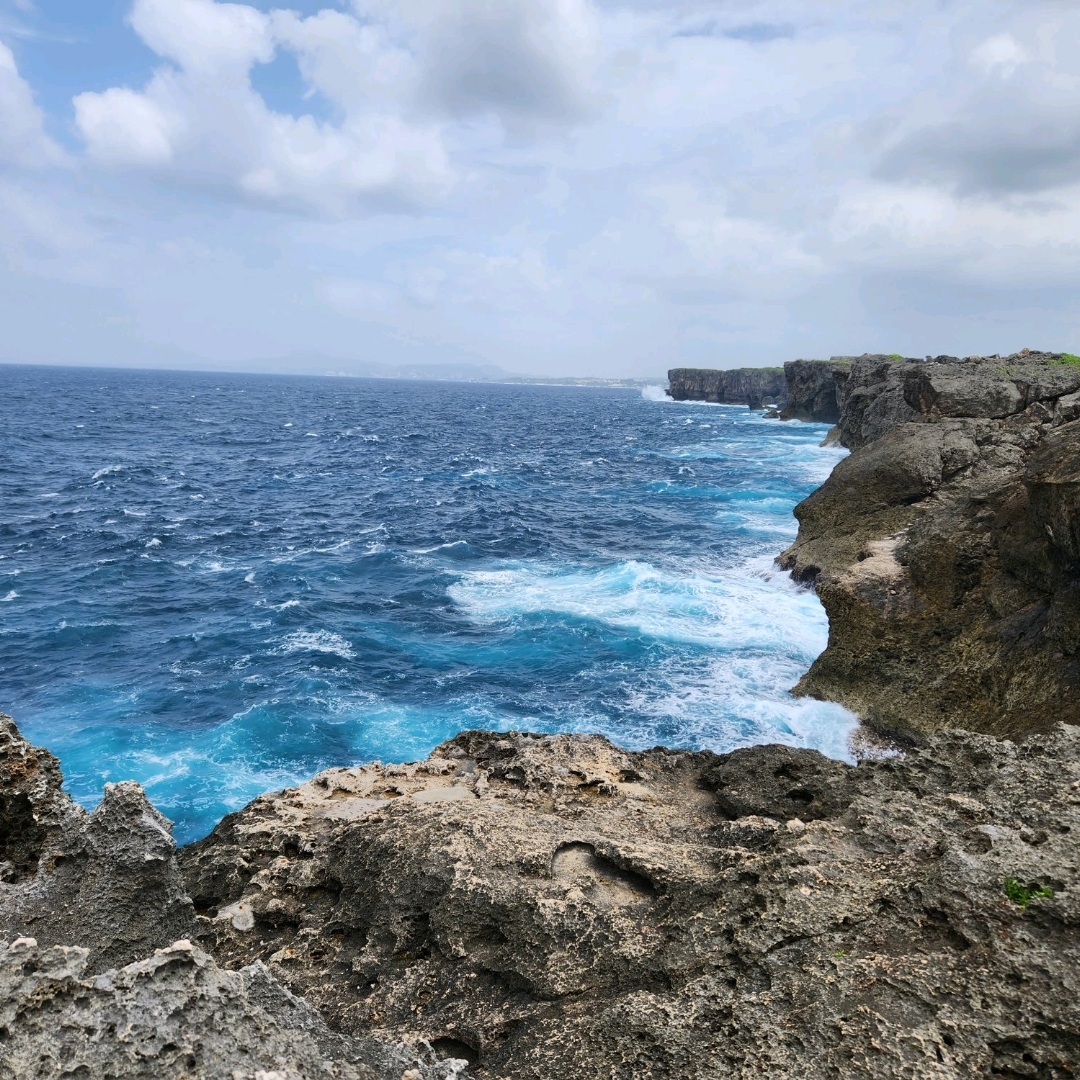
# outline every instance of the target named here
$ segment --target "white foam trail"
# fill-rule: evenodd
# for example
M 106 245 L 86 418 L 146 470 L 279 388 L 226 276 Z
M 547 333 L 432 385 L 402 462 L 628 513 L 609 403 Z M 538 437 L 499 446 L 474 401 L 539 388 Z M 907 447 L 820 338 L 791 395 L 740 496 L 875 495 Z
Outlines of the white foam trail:
M 281 647 L 281 651 L 288 654 L 300 651 L 311 651 L 336 655 L 344 659 L 353 659 L 355 654 L 347 640 L 340 635 L 329 631 L 321 630 L 319 631 L 297 631 L 286 636 Z
M 477 622 L 509 621 L 538 613 L 562 614 L 598 622 L 658 640 L 699 645 L 721 650 L 790 650 L 808 663 L 823 650 L 827 641 L 827 621 L 816 595 L 793 585 L 786 576 L 767 577 L 749 569 L 677 574 L 635 560 L 599 568 L 559 569 L 521 563 L 501 570 L 468 572 L 449 588 L 450 597 Z

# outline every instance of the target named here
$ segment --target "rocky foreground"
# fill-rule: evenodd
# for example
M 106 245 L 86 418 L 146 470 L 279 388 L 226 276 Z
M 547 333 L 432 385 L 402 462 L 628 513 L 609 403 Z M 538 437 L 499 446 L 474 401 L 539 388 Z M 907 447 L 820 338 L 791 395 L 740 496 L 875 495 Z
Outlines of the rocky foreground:
M 960 732 L 934 738 L 906 754 L 847 766 L 810 751 L 761 746 L 728 754 L 620 751 L 601 738 L 470 732 L 445 743 L 421 764 L 329 770 L 297 789 L 262 796 L 202 841 L 176 853 L 162 821 L 135 785 L 113 786 L 92 815 L 73 806 L 60 789 L 55 759 L 26 743 L 6 718 L 0 739 L 1 857 L 0 946 L 0 1075 L 7 1077 L 353 1077 L 420 1080 L 466 1075 L 487 1078 L 972 1077 L 1070 1078 L 1080 1073 L 1080 733 L 1064 725 L 1020 745 Z M 127 886 L 138 900 L 117 919 L 113 901 Z

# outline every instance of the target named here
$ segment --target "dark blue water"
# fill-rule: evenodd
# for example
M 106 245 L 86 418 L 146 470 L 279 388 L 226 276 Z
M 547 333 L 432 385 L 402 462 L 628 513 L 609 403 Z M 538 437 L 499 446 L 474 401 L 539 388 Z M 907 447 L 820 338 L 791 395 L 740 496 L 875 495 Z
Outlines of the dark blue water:
M 826 476 L 839 454 L 818 447 L 823 427 L 765 420 L 745 409 L 674 404 L 652 391 L 52 369 L 0 366 L 0 709 L 12 713 L 28 736 L 59 754 L 73 795 L 92 806 L 106 781 L 136 777 L 188 841 L 261 791 L 295 782 L 330 764 L 413 759 L 467 726 L 602 732 L 625 746 L 729 747 L 776 740 L 844 754 L 852 718 L 837 706 L 792 699 L 785 693 L 824 645 L 828 627 L 817 599 L 771 570 L 771 559 L 796 533 L 791 508 Z

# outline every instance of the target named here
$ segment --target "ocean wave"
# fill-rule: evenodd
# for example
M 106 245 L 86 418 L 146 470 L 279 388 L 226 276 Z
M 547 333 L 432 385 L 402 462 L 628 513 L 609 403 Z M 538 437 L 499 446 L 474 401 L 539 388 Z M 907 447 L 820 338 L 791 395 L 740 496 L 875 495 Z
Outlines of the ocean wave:
M 644 400 L 658 402 L 669 402 L 673 400 L 668 393 L 666 389 L 658 385 L 649 385 L 641 388 L 641 395 Z
M 110 475 L 118 473 L 124 470 L 125 466 L 121 464 L 117 464 L 108 466 L 98 470 L 92 475 L 91 480 L 93 483 L 99 481 Z
M 594 622 L 659 640 L 723 650 L 763 649 L 772 652 L 788 651 L 808 665 L 824 648 L 827 641 L 827 619 L 815 595 L 792 584 L 787 577 L 766 575 L 754 566 L 719 572 L 701 570 L 686 574 L 663 570 L 635 559 L 600 567 L 560 568 L 521 563 L 502 569 L 468 572 L 447 590 L 456 604 L 477 622 L 509 621 L 536 614 L 561 615 Z
M 344 659 L 353 659 L 356 655 L 347 640 L 339 634 L 323 630 L 317 631 L 297 631 L 287 635 L 282 644 L 280 651 L 287 654 L 303 651 L 308 651 L 336 655 Z

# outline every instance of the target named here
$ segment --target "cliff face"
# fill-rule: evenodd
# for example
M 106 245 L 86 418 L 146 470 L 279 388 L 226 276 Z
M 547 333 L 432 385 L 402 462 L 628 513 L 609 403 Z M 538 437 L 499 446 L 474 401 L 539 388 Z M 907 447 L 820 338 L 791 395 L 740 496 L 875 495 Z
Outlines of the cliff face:
M 55 925 L 69 945 L 49 948 L 23 937 L 0 951 L 0 1076 L 287 1078 L 363 1077 L 372 1080 L 445 1080 L 461 1074 L 503 1080 L 772 1077 L 1075 1076 L 1080 1011 L 1080 730 L 1060 728 L 1019 746 L 961 732 L 934 739 L 906 755 L 849 766 L 804 750 L 759 746 L 728 754 L 620 751 L 601 738 L 464 732 L 419 764 L 330 770 L 298 788 L 262 796 L 199 843 L 165 857 L 163 880 L 179 873 L 194 903 L 191 938 L 90 979 L 85 967 L 95 931 L 63 903 Z M 23 884 L 0 884 L 0 906 Z M 160 910 L 169 889 L 143 897 Z
M 746 368 L 722 370 L 678 368 L 668 371 L 669 395 L 676 401 L 691 400 L 733 404 L 745 404 L 755 409 L 782 401 L 785 393 L 784 371 L 780 368 Z
M 797 692 L 843 702 L 878 730 L 917 738 L 952 726 L 1006 735 L 1042 729 L 1056 721 L 1080 722 L 1080 422 L 1080 370 L 1057 355 L 1025 353 L 1005 358 L 941 359 L 924 363 L 865 356 L 854 363 L 840 394 L 840 440 L 854 451 L 797 510 L 799 537 L 780 562 L 802 580 L 813 581 L 831 620 L 829 645 L 797 687 Z
M 786 386 L 786 404 L 779 414 L 782 420 L 796 419 L 809 422 L 836 424 L 839 419 L 839 403 L 841 391 L 848 378 L 852 362 L 851 358 L 833 357 L 830 361 L 812 360 L 800 360 L 785 362 L 784 367 Z

